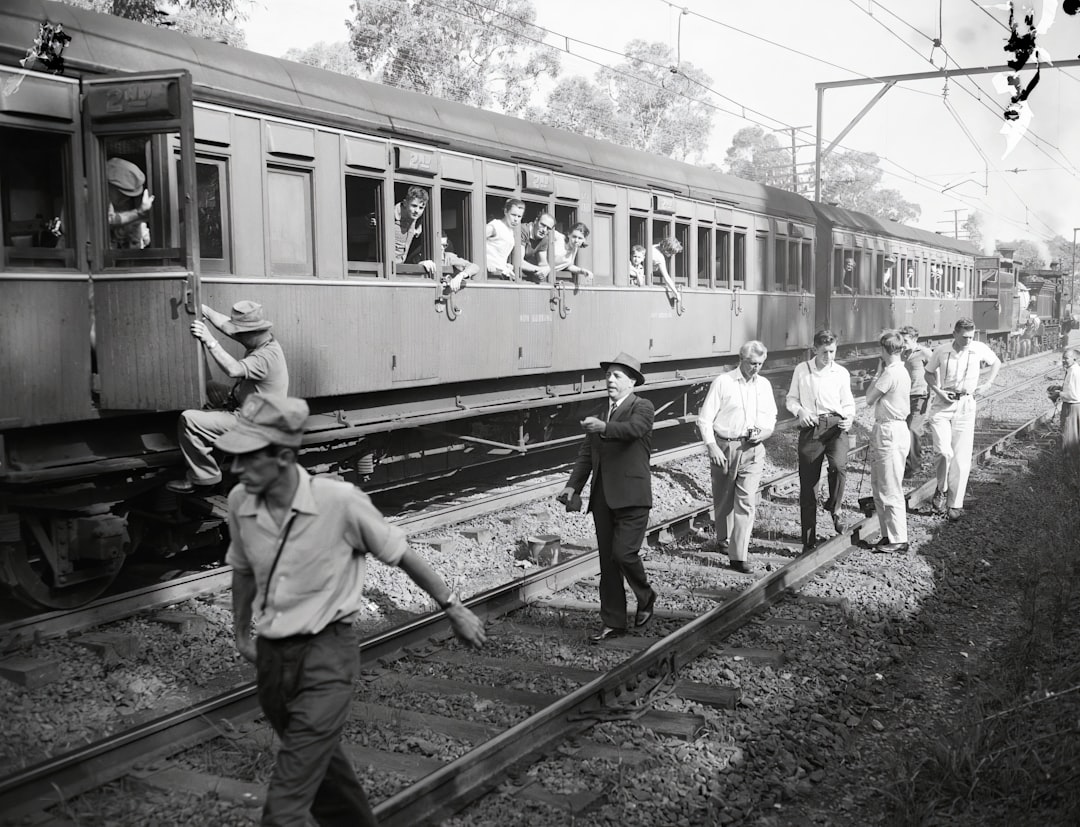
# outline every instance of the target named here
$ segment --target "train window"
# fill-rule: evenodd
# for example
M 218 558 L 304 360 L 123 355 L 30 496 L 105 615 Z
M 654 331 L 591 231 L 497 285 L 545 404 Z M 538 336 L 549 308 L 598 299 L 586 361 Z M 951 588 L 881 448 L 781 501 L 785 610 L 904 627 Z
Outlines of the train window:
M 345 184 L 347 273 L 351 276 L 374 276 L 379 274 L 381 261 L 385 260 L 381 250 L 382 240 L 377 230 L 378 216 L 382 214 L 382 181 L 353 175 L 345 175 Z
M 787 240 L 781 237 L 777 237 L 774 242 L 774 278 L 770 289 L 775 292 L 780 292 L 784 290 L 787 276 L 787 266 L 788 262 L 787 249 Z
M 699 226 L 697 232 L 697 277 L 696 286 L 712 288 L 715 284 L 712 268 L 714 260 L 713 251 L 713 232 L 711 228 Z
M 578 223 L 577 208 L 573 206 L 556 205 L 554 218 L 556 223 L 556 230 L 564 235 L 568 236 L 573 226 Z M 589 234 L 581 248 L 580 259 L 575 256 L 575 264 L 585 267 L 583 263 L 588 253 L 586 252 L 593 242 L 592 233 L 592 228 L 586 224 Z M 556 272 L 556 278 L 572 279 L 572 275 L 565 269 Z
M 690 266 L 689 257 L 691 253 L 691 229 L 689 224 L 677 222 L 675 226 L 675 236 L 682 249 L 682 253 L 674 256 L 673 270 L 671 274 L 676 284 L 686 287 L 689 283 L 689 276 Z
M 224 273 L 231 270 L 227 177 L 227 160 L 220 158 L 199 157 L 196 161 L 196 181 L 197 189 L 196 208 L 198 223 L 200 261 L 203 272 Z M 182 180 L 181 161 L 177 157 L 176 164 L 177 180 Z
M 267 166 L 267 185 L 268 201 L 267 208 L 270 275 L 314 276 L 313 224 L 312 201 L 312 176 L 310 170 L 273 166 Z
M 0 132 L 0 219 L 3 223 L 3 265 L 10 267 L 75 267 L 74 240 L 71 234 L 68 171 L 69 137 L 64 135 L 4 128 Z
M 729 228 L 719 228 L 716 232 L 716 278 L 715 287 L 730 289 L 731 285 L 731 244 L 732 234 Z
M 524 212 L 523 202 L 519 199 L 502 195 L 487 195 L 485 201 L 485 207 L 487 222 L 485 229 L 485 254 L 487 274 L 488 278 L 503 279 L 518 277 L 517 271 L 521 253 L 520 225 Z
M 800 245 L 798 240 L 793 239 L 788 242 L 787 249 L 788 263 L 787 288 L 788 292 L 798 292 L 800 289 L 800 277 L 799 272 L 800 264 L 799 249 Z
M 735 232 L 733 235 L 733 271 L 734 287 L 745 288 L 746 282 L 746 234 L 742 232 Z
M 860 287 L 860 262 L 861 256 L 858 250 L 840 248 L 836 248 L 834 252 L 834 294 L 853 295 L 858 294 Z
M 867 256 L 873 256 L 874 267 L 873 274 L 872 292 L 875 296 L 884 294 L 884 255 L 880 253 L 872 254 L 868 253 Z
M 448 244 L 446 249 L 467 260 L 472 261 L 470 222 L 470 206 L 471 200 L 469 192 L 443 188 L 440 193 L 440 210 L 441 234 L 447 237 Z
M 858 291 L 862 294 L 872 294 L 874 287 L 873 253 L 869 251 L 863 251 L 862 256 L 862 267 L 860 271 L 861 280 L 859 283 Z
M 814 275 L 813 250 L 811 242 L 804 240 L 801 244 L 801 291 L 808 293 L 814 293 Z
M 655 259 L 656 255 L 655 248 L 662 240 L 675 236 L 671 228 L 671 221 L 666 219 L 653 219 L 651 225 L 653 250 L 652 248 L 647 259 Z M 650 283 L 656 285 L 663 285 L 663 279 L 653 262 L 652 276 Z M 673 263 L 670 256 L 665 256 L 665 264 L 670 275 L 674 276 L 672 269 Z
M 650 264 L 647 218 L 640 216 L 631 215 L 629 218 L 629 240 L 631 249 L 627 251 L 626 257 L 629 262 L 631 251 L 634 246 L 641 246 L 646 252 L 645 273 L 645 277 L 641 287 L 652 283 L 652 279 L 647 268 Z
M 394 187 L 395 202 L 392 227 L 394 272 L 401 275 L 426 276 L 426 272 L 418 262 L 433 259 L 431 240 L 431 191 L 429 187 L 398 183 Z
M 758 280 L 754 287 L 761 290 L 769 290 L 771 283 L 769 277 L 768 235 L 763 233 L 756 234 L 756 251 L 758 266 L 757 276 Z
M 108 218 L 108 240 L 105 265 L 126 267 L 135 266 L 175 264 L 181 261 L 180 220 L 178 207 L 181 197 L 177 166 L 170 166 L 168 159 L 180 149 L 176 136 L 168 133 L 108 136 L 102 139 L 105 162 L 106 200 L 104 208 Z
M 610 213 L 595 212 L 593 216 L 589 246 L 583 253 L 589 256 L 588 263 L 584 265 L 594 273 L 592 285 L 613 285 L 615 281 L 615 263 L 616 259 L 614 247 L 614 215 Z

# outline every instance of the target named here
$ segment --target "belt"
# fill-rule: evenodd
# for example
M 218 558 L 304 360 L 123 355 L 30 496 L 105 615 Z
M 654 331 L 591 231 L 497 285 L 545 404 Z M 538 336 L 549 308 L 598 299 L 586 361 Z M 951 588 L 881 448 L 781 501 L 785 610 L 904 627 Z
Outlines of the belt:
M 744 436 L 728 437 L 717 435 L 716 437 L 717 441 L 730 442 L 740 442 L 744 441 L 745 437 Z

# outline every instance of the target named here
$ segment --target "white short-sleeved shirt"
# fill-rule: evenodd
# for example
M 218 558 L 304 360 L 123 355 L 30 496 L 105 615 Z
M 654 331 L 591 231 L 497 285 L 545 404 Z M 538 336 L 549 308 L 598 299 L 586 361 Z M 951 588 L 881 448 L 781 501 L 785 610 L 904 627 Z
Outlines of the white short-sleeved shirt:
M 705 445 L 715 445 L 718 438 L 741 438 L 752 426 L 767 431 L 775 427 L 777 411 L 771 383 L 759 374 L 748 382 L 737 367 L 719 375 L 712 383 L 700 410 L 697 424 Z
M 926 366 L 926 373 L 937 373 L 940 387 L 945 390 L 954 390 L 974 393 L 979 383 L 981 364 L 992 365 L 1000 361 L 994 352 L 984 342 L 972 341 L 961 351 L 956 351 L 952 342 L 936 348 Z
M 879 423 L 906 419 L 910 411 L 911 378 L 903 361 L 898 361 L 885 367 L 874 383 L 874 388 L 883 395 L 874 404 L 875 422 Z
M 514 247 L 514 232 L 506 222 L 501 219 L 494 219 L 486 224 L 486 264 L 489 269 L 501 269 L 505 266 Z
M 225 561 L 239 573 L 253 575 L 256 585 L 253 617 L 257 635 L 270 639 L 317 633 L 333 622 L 353 617 L 361 608 L 368 553 L 388 565 L 397 565 L 408 548 L 406 535 L 400 528 L 387 522 L 362 490 L 344 481 L 312 477 L 299 466 L 299 483 L 289 514 L 279 527 L 261 499 L 238 484 L 229 494 L 229 524 L 231 540 Z

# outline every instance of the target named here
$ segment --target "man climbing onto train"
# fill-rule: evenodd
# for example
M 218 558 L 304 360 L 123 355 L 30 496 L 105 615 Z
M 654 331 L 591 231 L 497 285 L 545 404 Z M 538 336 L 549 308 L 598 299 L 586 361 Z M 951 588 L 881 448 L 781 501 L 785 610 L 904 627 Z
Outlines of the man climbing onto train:
M 989 345 L 974 340 L 975 324 L 970 318 L 961 318 L 954 324 L 954 341 L 936 348 L 926 366 L 926 380 L 932 394 L 932 411 L 928 421 L 936 459 L 937 488 L 931 502 L 935 513 L 945 513 L 951 522 L 962 518 L 967 484 L 971 468 L 976 410 L 976 394 L 985 394 L 993 384 L 1002 364 Z M 991 367 L 986 382 L 980 382 L 980 371 L 983 364 Z
M 202 304 L 202 315 L 219 331 L 240 343 L 245 349 L 245 355 L 238 361 L 222 347 L 205 322 L 196 319 L 191 325 L 191 335 L 199 340 L 215 364 L 234 381 L 232 385 L 212 381 L 207 384 L 208 406 L 203 410 L 186 410 L 181 415 L 178 428 L 178 442 L 187 466 L 186 478 L 167 482 L 166 487 L 175 493 L 189 494 L 201 489 L 208 491 L 221 482 L 222 474 L 213 455 L 212 442 L 235 424 L 235 411 L 253 394 L 285 396 L 288 392 L 289 376 L 283 350 L 270 331 L 272 324 L 265 316 L 262 305 L 245 299 L 236 303 L 228 316 Z
M 232 567 L 232 605 L 236 647 L 244 658 L 256 665 L 259 704 L 280 740 L 262 816 L 262 827 L 300 827 L 311 817 L 320 825 L 363 827 L 376 824 L 372 810 L 339 740 L 353 700 L 353 682 L 359 667 L 359 641 L 352 625 L 366 599 L 362 595 L 369 556 L 401 569 L 442 607 L 456 635 L 472 646 L 481 647 L 486 638 L 482 622 L 408 544 L 404 531 L 386 521 L 360 488 L 336 478 L 311 476 L 296 461 L 309 409 L 303 399 L 253 394 L 244 402 L 232 429 L 217 438 L 216 447 L 232 456 L 231 469 L 239 481 L 228 496 L 230 544 L 226 560 Z

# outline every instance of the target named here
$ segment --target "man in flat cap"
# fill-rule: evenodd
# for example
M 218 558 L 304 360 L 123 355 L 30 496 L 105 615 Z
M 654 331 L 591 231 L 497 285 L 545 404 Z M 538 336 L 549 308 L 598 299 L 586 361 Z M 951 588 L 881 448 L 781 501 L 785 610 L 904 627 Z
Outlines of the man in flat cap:
M 246 300 L 236 303 L 228 316 L 202 304 L 202 314 L 218 330 L 243 345 L 246 354 L 238 360 L 224 349 L 202 320 L 192 321 L 191 334 L 200 341 L 211 358 L 233 381 L 231 387 L 218 382 L 208 382 L 207 393 L 209 401 L 207 410 L 186 410 L 181 415 L 178 430 L 178 441 L 187 466 L 185 479 L 169 481 L 167 488 L 175 493 L 190 494 L 201 488 L 208 490 L 222 481 L 222 474 L 212 454 L 212 441 L 235 425 L 234 411 L 252 394 L 287 396 L 289 377 L 283 350 L 270 331 L 272 324 L 266 317 L 262 305 Z
M 313 477 L 295 461 L 309 410 L 303 399 L 255 394 L 245 400 L 233 428 L 216 439 L 216 447 L 232 456 L 231 469 L 238 479 L 228 499 L 230 542 L 226 560 L 232 567 L 233 620 L 236 645 L 243 657 L 256 665 L 259 703 L 280 740 L 261 821 L 263 825 L 306 825 L 309 815 L 320 825 L 375 825 L 371 808 L 339 741 L 348 718 L 359 664 L 359 643 L 353 624 L 364 602 L 363 591 L 368 556 L 400 568 L 441 606 L 458 638 L 478 648 L 486 641 L 483 625 L 424 559 L 409 547 L 404 531 L 386 521 L 362 490 L 335 477 Z
M 133 163 L 123 158 L 113 157 L 106 162 L 106 176 L 109 197 L 108 218 L 112 248 L 120 249 L 144 249 L 150 245 L 150 233 L 144 218 L 150 213 L 154 200 L 145 187 L 145 176 L 142 170 Z
M 592 512 L 596 532 L 601 573 L 600 592 L 602 627 L 591 639 L 596 642 L 625 633 L 627 628 L 627 609 L 624 579 L 636 597 L 635 627 L 643 627 L 652 617 L 657 593 L 650 586 L 639 552 L 644 541 L 652 502 L 650 458 L 654 408 L 650 401 L 633 393 L 633 388 L 645 383 L 638 360 L 624 352 L 611 361 L 599 363 L 605 371 L 608 396 L 606 410 L 580 421 L 587 436 L 580 450 L 566 486 L 556 499 L 566 504 L 579 495 L 587 480 L 592 477 L 588 510 Z

